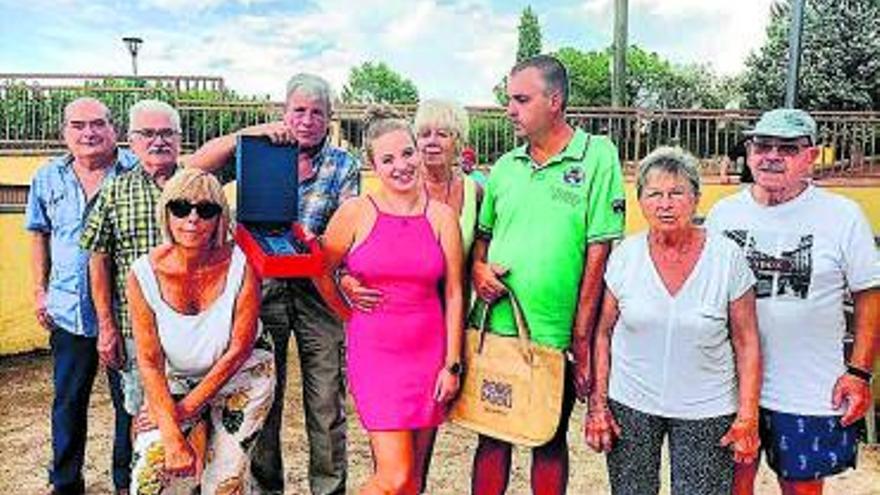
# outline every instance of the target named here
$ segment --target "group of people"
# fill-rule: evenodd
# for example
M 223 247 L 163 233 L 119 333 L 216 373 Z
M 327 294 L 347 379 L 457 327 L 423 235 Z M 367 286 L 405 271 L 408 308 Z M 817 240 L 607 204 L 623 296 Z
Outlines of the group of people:
M 146 99 L 132 106 L 127 126 L 131 151 L 118 147 L 108 108 L 93 98 L 78 98 L 65 108 L 63 134 L 69 153 L 49 162 L 33 177 L 25 223 L 32 236 L 36 317 L 50 333 L 54 382 L 51 493 L 84 493 L 82 473 L 89 395 L 100 363 L 105 366 L 116 416 L 112 477 L 117 493 L 283 493 L 285 477 L 280 437 L 291 333 L 298 349 L 312 494 L 342 494 L 347 486 L 345 392 L 349 388 L 373 453 L 373 472 L 360 494 L 415 494 L 425 492 L 434 439 L 462 383 L 464 331 L 472 309 L 492 302 L 488 327 L 504 336 L 516 334 L 516 322 L 505 292 L 516 293 L 534 342 L 568 352 L 560 426 L 550 441 L 532 449 L 531 486 L 535 494 L 565 494 L 569 475 L 568 425 L 577 398 L 589 403 L 583 432 L 588 446 L 606 454 L 612 494 L 659 493 L 660 449 L 668 440 L 673 494 L 751 494 L 761 448 L 786 494 L 821 494 L 823 478 L 855 466 L 859 423 L 871 399 L 869 385 L 880 322 L 880 264 L 868 221 L 854 203 L 809 183 L 810 166 L 817 153 L 815 121 L 799 109 L 766 112 L 749 135 L 747 154 L 755 183 L 715 205 L 702 228 L 693 222 L 701 192 L 697 160 L 677 147 L 656 149 L 641 162 L 636 179 L 637 198 L 649 230 L 623 239 L 626 205 L 617 148 L 607 136 L 589 134 L 565 121 L 569 82 L 564 65 L 544 54 L 514 65 L 507 78 L 507 115 L 523 144 L 499 158 L 485 182 L 466 173 L 468 116 L 459 105 L 439 100 L 423 101 L 411 122 L 384 109 L 374 109 L 366 119 L 363 159 L 379 180 L 376 190 L 361 195 L 359 158 L 329 142 L 331 88 L 321 77 L 298 73 L 288 83 L 283 120 L 243 129 L 207 142 L 181 167 L 179 114 L 165 103 Z M 314 279 L 259 279 L 229 236 L 230 208 L 212 172 L 233 161 L 237 135 L 265 136 L 276 143 L 298 145 L 299 223 L 321 242 L 326 270 Z M 480 434 L 473 462 L 470 489 L 478 495 L 506 493 L 510 473 L 512 444 Z M 848 290 L 854 301 L 854 346 L 845 358 L 843 300 Z

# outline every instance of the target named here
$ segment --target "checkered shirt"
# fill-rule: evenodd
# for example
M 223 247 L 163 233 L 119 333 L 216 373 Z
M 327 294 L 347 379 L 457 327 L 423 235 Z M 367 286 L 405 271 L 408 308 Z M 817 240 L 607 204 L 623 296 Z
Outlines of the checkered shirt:
M 146 254 L 161 242 L 161 235 L 159 230 L 155 212 L 161 190 L 153 178 L 139 165 L 132 170 L 117 177 L 102 189 L 87 220 L 80 241 L 81 248 L 94 252 L 110 254 L 112 262 L 113 286 L 113 301 L 118 328 L 124 337 L 131 338 L 131 324 L 125 290 L 127 276 L 132 263 L 139 257 Z

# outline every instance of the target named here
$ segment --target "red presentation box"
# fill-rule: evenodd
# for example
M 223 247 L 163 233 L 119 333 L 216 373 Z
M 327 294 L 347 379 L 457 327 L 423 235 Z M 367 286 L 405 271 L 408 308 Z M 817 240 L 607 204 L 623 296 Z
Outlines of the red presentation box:
M 293 146 L 275 145 L 263 137 L 240 136 L 237 141 L 236 156 L 237 192 L 236 226 L 234 238 L 259 276 L 265 278 L 306 278 L 320 274 L 323 267 L 323 258 L 320 246 L 316 239 L 306 240 L 301 226 L 297 223 L 298 207 L 297 148 Z
M 323 268 L 323 258 L 320 246 L 316 239 L 305 240 L 303 229 L 300 225 L 293 223 L 286 235 L 292 235 L 300 245 L 305 246 L 307 253 L 282 254 L 269 252 L 264 248 L 265 238 L 261 238 L 259 232 L 254 232 L 246 226 L 239 223 L 236 227 L 234 236 L 237 243 L 247 257 L 251 265 L 261 278 L 289 278 L 314 276 L 320 274 Z

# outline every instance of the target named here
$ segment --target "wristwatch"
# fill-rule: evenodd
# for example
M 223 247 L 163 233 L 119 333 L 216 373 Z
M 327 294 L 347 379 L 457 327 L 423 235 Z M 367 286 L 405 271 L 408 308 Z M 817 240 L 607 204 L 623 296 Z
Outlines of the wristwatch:
M 873 374 L 869 371 L 863 369 L 849 364 L 847 367 L 847 373 L 864 381 L 870 384 L 873 378 Z
M 455 376 L 460 376 L 463 372 L 463 367 L 461 361 L 456 361 L 446 366 L 446 370 L 451 374 Z

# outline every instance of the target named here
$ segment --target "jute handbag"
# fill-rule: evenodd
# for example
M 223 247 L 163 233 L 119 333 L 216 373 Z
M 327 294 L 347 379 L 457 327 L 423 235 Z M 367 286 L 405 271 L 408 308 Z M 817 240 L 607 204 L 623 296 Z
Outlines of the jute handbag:
M 450 412 L 450 420 L 456 424 L 484 435 L 516 444 L 531 447 L 542 445 L 554 436 L 560 419 L 564 386 L 564 353 L 554 348 L 533 343 L 530 339 L 529 329 L 520 305 L 514 294 L 508 290 L 518 332 L 518 337 L 501 336 L 487 331 L 486 324 L 491 307 L 486 307 L 480 317 L 478 327 L 467 329 L 464 353 L 464 371 L 460 394 Z

